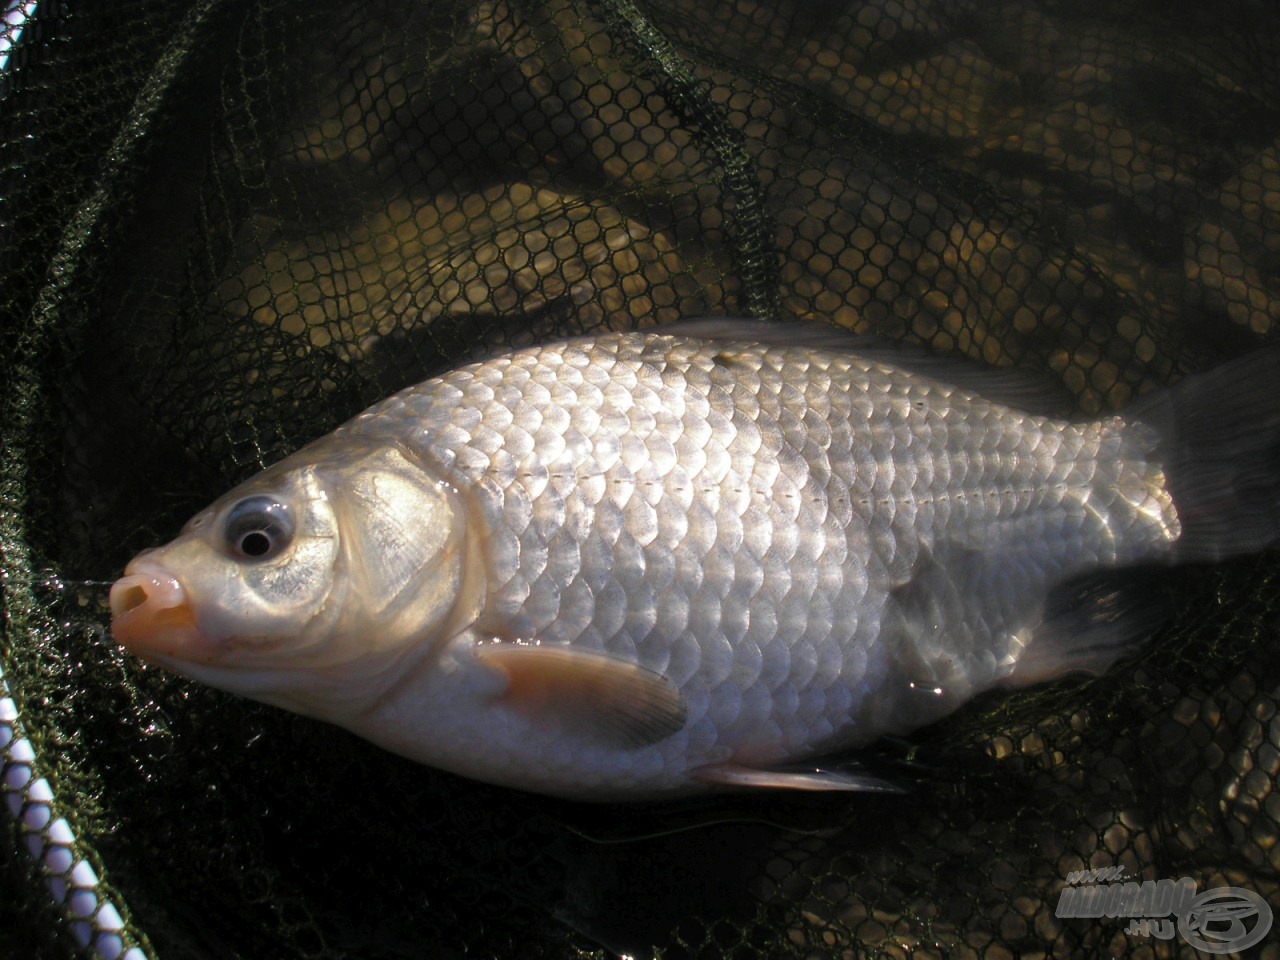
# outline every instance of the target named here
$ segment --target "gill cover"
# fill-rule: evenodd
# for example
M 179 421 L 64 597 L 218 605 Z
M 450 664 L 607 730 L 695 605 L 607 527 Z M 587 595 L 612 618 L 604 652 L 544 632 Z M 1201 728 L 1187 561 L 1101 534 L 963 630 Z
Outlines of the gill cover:
M 367 652 L 392 649 L 410 639 L 433 640 L 456 613 L 465 616 L 457 607 L 467 569 L 465 516 L 458 493 L 452 486 L 427 472 L 401 448 L 394 446 L 371 447 L 355 456 L 328 459 L 318 471 L 336 518 L 341 543 L 338 575 L 346 576 L 342 613 L 336 626 L 337 633 Z

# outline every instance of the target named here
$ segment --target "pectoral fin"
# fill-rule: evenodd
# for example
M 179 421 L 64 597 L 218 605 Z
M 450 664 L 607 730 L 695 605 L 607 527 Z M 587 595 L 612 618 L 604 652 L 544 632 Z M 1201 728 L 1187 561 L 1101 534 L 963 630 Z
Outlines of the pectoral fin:
M 618 747 L 635 748 L 658 742 L 682 729 L 687 717 L 687 707 L 681 694 L 666 677 L 632 663 L 607 655 L 556 646 L 530 646 L 505 643 L 496 643 L 478 647 L 475 654 L 482 663 L 503 673 L 508 683 L 498 700 L 530 716 L 556 720 L 581 735 L 599 737 Z
M 825 769 L 817 766 L 786 768 L 755 768 L 730 762 L 701 767 L 692 774 L 694 779 L 721 786 L 782 789 L 821 792 L 839 791 L 905 793 L 903 788 L 889 781 L 859 771 Z

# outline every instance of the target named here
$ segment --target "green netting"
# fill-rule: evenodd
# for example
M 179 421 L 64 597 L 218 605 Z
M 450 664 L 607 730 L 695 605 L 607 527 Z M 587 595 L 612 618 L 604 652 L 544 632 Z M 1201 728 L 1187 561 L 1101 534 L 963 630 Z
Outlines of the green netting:
M 111 943 L 162 957 L 580 957 L 662 950 L 667 957 L 834 957 L 1196 956 L 1187 943 L 1126 936 L 1124 921 L 1054 915 L 1069 872 L 1119 864 L 1129 876 L 1245 887 L 1276 903 L 1280 885 L 1280 668 L 1275 557 L 1179 571 L 1165 580 L 1178 614 L 1142 654 L 1102 680 L 980 700 L 946 723 L 885 749 L 884 763 L 914 786 L 905 798 L 747 797 L 643 807 L 584 808 L 463 781 L 386 755 L 336 730 L 140 668 L 105 635 L 105 588 L 72 582 L 107 579 L 231 484 L 400 387 L 499 346 L 714 314 L 817 319 L 1056 376 L 1090 414 L 1263 343 L 1280 313 L 1280 12 L 1260 3 L 649 0 L 507 0 L 374 3 L 140 0 L 110 4 L 40 2 L 0 76 L 0 388 L 0 554 L 5 621 L 0 668 L 48 802 L 25 780 L 6 789 L 22 816 L 0 815 L 0 956 L 74 956 L 82 949 L 25 846 L 66 849 L 91 866 L 125 925 Z M 17 823 L 47 806 L 50 824 Z

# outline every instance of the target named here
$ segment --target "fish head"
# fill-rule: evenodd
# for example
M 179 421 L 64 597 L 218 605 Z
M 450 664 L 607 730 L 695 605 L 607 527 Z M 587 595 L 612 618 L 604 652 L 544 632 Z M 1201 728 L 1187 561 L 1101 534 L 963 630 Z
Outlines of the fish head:
M 407 656 L 426 652 L 467 614 L 459 607 L 468 568 L 465 510 L 457 491 L 399 445 L 346 441 L 331 437 L 312 445 L 244 483 L 195 515 L 172 542 L 136 555 L 110 592 L 114 638 L 138 657 L 225 690 L 304 713 L 330 716 L 345 709 L 358 709 L 379 691 L 379 677 L 389 684 Z

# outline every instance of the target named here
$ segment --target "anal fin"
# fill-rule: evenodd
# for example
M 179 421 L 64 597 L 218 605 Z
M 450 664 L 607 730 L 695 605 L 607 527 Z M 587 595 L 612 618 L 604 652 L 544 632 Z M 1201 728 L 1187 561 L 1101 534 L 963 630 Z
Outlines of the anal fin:
M 677 688 L 664 676 L 613 656 L 561 646 L 520 644 L 499 642 L 477 647 L 475 655 L 483 664 L 504 673 L 508 683 L 498 700 L 532 717 L 546 717 L 579 734 L 601 738 L 619 748 L 637 748 L 660 741 L 682 729 L 687 718 L 687 705 Z
M 749 788 L 780 789 L 817 792 L 860 792 L 905 793 L 903 788 L 889 781 L 857 770 L 824 768 L 816 765 L 760 768 L 735 763 L 731 761 L 702 767 L 692 772 L 693 779 L 706 783 L 721 786 Z
M 1135 569 L 1091 575 L 1069 581 L 1051 591 L 1045 603 L 1043 619 L 1031 632 L 1029 641 L 1003 685 L 1019 687 L 1043 682 L 1074 673 L 1101 675 L 1118 659 L 1132 651 L 1169 617 L 1169 598 L 1156 582 L 1157 570 Z

